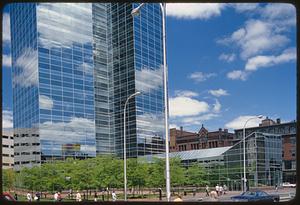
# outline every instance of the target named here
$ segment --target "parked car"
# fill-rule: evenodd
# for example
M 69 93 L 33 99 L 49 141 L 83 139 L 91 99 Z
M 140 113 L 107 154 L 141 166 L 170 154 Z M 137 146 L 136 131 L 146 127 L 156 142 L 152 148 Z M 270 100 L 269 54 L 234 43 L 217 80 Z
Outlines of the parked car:
M 250 191 L 244 192 L 240 195 L 235 196 L 231 197 L 231 200 L 240 202 L 243 201 L 248 201 L 246 202 L 253 201 L 262 201 L 279 202 L 279 201 L 280 198 L 278 194 L 269 194 L 265 192 L 260 190 L 255 190 L 257 191 Z
M 14 197 L 9 193 L 7 192 L 5 192 L 3 193 L 1 198 L 2 198 L 7 201 L 16 201 Z
M 284 187 L 291 188 L 295 188 L 296 186 L 296 184 L 292 184 L 288 182 L 284 182 L 283 184 L 282 182 L 282 187 L 283 187 L 286 188 Z

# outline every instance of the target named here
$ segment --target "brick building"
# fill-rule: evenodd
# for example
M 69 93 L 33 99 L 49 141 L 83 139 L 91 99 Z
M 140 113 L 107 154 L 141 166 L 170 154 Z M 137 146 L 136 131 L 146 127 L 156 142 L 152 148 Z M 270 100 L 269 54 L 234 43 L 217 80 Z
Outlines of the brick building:
M 282 154 L 283 162 L 282 166 L 283 172 L 283 182 L 296 183 L 296 121 L 281 123 L 281 120 L 279 118 L 275 121 L 267 117 L 266 119 L 262 120 L 258 127 L 246 128 L 246 136 L 247 136 L 254 132 L 258 132 L 274 134 L 280 134 L 282 137 Z M 243 129 L 236 129 L 235 132 L 235 140 L 239 140 L 243 138 Z
M 223 130 L 220 128 L 219 130 L 210 132 L 202 125 L 202 126 L 198 133 L 184 131 L 182 126 L 179 130 L 175 128 L 170 129 L 170 152 L 174 152 L 183 151 L 203 149 L 229 146 L 233 145 L 234 141 L 234 135 L 233 133 L 229 133 L 227 128 Z

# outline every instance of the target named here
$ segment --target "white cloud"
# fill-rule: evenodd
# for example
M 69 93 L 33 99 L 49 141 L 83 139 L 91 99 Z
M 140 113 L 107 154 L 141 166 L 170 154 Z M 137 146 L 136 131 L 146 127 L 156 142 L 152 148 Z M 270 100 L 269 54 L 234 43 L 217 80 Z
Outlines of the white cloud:
M 37 51 L 32 49 L 33 48 L 28 48 L 23 51 L 23 52 L 18 58 L 14 66 L 17 68 L 21 69 L 21 73 L 13 78 L 13 82 L 14 84 L 18 84 L 23 87 L 36 86 L 38 82 L 38 62 Z
M 50 109 L 50 111 L 53 107 L 53 100 L 49 97 L 44 95 L 40 95 L 39 98 L 39 105 L 41 109 Z
M 39 124 L 40 130 L 40 139 L 49 141 L 53 143 L 62 145 L 67 144 L 80 144 L 80 151 L 86 153 L 93 155 L 95 155 L 96 150 L 95 145 L 91 144 L 90 143 L 95 142 L 95 124 L 94 120 L 91 120 L 86 118 L 82 118 L 72 117 L 69 122 L 57 122 L 47 121 Z M 57 150 L 53 149 L 53 152 L 57 151 L 61 152 L 61 150 Z M 87 141 L 89 144 L 86 144 Z
M 217 97 L 229 95 L 229 94 L 226 90 L 222 89 L 218 89 L 216 90 L 209 90 L 208 92 L 212 95 Z
M 159 136 L 164 136 L 164 114 L 162 113 L 152 114 L 154 113 L 144 113 L 141 115 L 137 115 L 137 123 L 139 126 L 151 128 L 152 130 L 156 130 L 152 132 L 155 134 Z
M 176 98 L 171 98 L 169 99 L 170 115 L 171 117 L 189 116 L 197 115 L 201 113 L 207 112 L 209 110 L 209 106 L 208 103 L 187 97 L 174 97 Z
M 231 3 L 233 4 L 229 4 L 239 13 L 241 13 L 255 10 L 259 8 L 259 4 L 257 3 Z
M 208 79 L 209 78 L 214 77 L 217 75 L 214 73 L 207 73 L 207 74 L 200 72 L 195 72 L 191 74 L 187 77 L 195 81 L 196 82 L 202 82 Z
M 11 68 L 11 55 L 4 55 L 6 54 L 2 55 L 2 66 L 9 68 Z
M 222 60 L 227 62 L 231 62 L 235 60 L 236 59 L 236 55 L 234 53 L 230 54 L 227 54 L 223 53 L 219 56 L 219 60 Z
M 3 32 L 2 33 L 3 43 L 6 44 L 6 43 L 10 44 L 11 39 L 10 32 L 10 15 L 7 13 L 3 13 L 3 22 L 2 27 L 3 31 L 2 29 Z
M 265 67 L 269 67 L 277 64 L 284 63 L 291 61 L 296 60 L 296 48 L 290 48 L 285 50 L 284 50 L 282 54 L 277 56 L 272 56 L 274 55 L 268 56 L 256 56 L 252 58 L 248 59 L 247 64 L 246 62 L 245 70 L 250 71 L 254 71 L 260 68 Z
M 136 90 L 146 93 L 147 93 L 160 87 L 163 85 L 163 68 L 162 66 L 158 69 L 143 68 L 140 70 L 136 70 L 135 77 L 136 75 Z
M 12 111 L 7 110 L 3 110 L 2 113 L 2 125 L 3 129 L 12 129 L 13 127 L 13 115 Z
M 175 93 L 175 95 L 181 97 L 179 96 L 184 97 L 195 97 L 199 96 L 199 94 L 195 92 L 187 90 L 176 90 Z
M 273 20 L 276 19 L 288 19 L 293 18 L 296 24 L 296 9 L 292 4 L 282 3 L 274 3 L 272 4 L 267 4 L 262 11 L 262 17 Z
M 171 129 L 172 128 L 181 129 L 179 128 L 181 127 L 176 124 L 171 123 L 170 125 L 169 123 L 169 128 Z
M 206 113 L 208 114 L 201 115 L 194 117 L 186 117 L 182 119 L 182 123 L 184 123 L 184 126 L 191 125 L 198 125 L 203 124 L 204 121 L 207 121 L 220 116 L 219 114 L 213 113 Z
M 37 17 L 40 21 L 37 21 L 37 25 L 39 34 L 39 42 L 42 46 L 47 48 L 54 47 L 62 45 L 67 45 L 71 46 L 75 42 L 84 44 L 85 43 L 92 43 L 92 24 L 89 22 L 92 22 L 92 4 L 88 3 L 87 4 L 67 3 L 54 4 L 52 3 L 37 4 Z M 84 28 L 84 32 L 79 32 L 78 29 L 83 30 Z M 82 14 L 78 19 L 78 13 Z M 64 19 L 59 21 L 56 19 Z
M 240 116 L 236 118 L 226 124 L 225 125 L 226 128 L 233 129 L 239 129 L 243 128 L 246 121 L 251 118 L 253 118 L 255 119 L 253 119 L 249 121 L 248 122 L 246 126 L 246 128 L 251 127 L 255 127 L 259 125 L 260 122 L 261 124 L 261 119 L 255 118 L 254 118 L 256 116 Z
M 220 102 L 216 99 L 215 105 L 214 103 L 213 106 L 213 112 L 217 113 L 220 112 L 221 108 L 221 106 Z
M 168 3 L 166 8 L 167 12 L 167 16 L 169 16 L 182 19 L 208 19 L 212 17 L 220 16 L 221 14 L 221 10 L 226 6 L 225 4 L 213 3 Z
M 271 22 L 267 22 L 260 20 L 255 20 L 251 19 L 246 22 L 244 27 L 239 29 L 232 33 L 230 37 L 219 40 L 216 42 L 226 44 L 232 46 L 232 44 L 236 44 L 241 50 L 241 58 L 246 59 L 250 57 L 261 53 L 267 51 L 280 48 L 286 45 L 290 41 L 287 37 L 277 32 L 275 24 Z
M 93 66 L 87 63 L 83 62 L 77 69 L 82 71 L 86 74 L 88 74 L 92 75 L 94 71 L 93 68 Z
M 241 80 L 245 81 L 247 78 L 248 73 L 242 70 L 234 70 L 228 73 L 227 74 L 227 78 L 234 80 Z

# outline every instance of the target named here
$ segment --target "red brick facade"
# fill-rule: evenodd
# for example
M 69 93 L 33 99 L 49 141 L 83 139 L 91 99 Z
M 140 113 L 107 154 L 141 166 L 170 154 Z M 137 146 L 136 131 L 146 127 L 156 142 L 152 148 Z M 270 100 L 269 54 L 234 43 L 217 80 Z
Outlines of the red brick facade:
M 188 132 L 183 130 L 183 127 L 179 130 L 175 128 L 170 129 L 170 152 L 187 151 L 189 150 L 202 149 L 220 147 L 229 146 L 233 145 L 234 135 L 233 133 L 229 133 L 227 129 L 222 130 L 221 128 L 217 131 L 210 132 L 205 128 L 202 126 L 198 133 Z

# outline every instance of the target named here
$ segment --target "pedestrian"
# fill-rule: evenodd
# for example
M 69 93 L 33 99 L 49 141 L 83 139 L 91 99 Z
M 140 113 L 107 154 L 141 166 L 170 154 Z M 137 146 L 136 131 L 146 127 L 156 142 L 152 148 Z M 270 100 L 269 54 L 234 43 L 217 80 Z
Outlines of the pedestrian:
M 28 201 L 31 202 L 32 200 L 32 195 L 28 192 L 26 196 Z
M 18 196 L 16 192 L 14 195 L 15 200 L 18 201 Z
M 37 192 L 35 193 L 36 199 L 36 201 L 40 201 L 41 196 L 40 193 L 41 192 Z
M 209 196 L 209 186 L 207 184 L 205 189 L 206 193 L 206 196 Z
M 54 201 L 58 201 L 58 192 L 55 192 L 54 197 Z
M 279 185 L 275 184 L 275 189 L 277 193 L 278 191 L 278 186 Z
M 196 189 L 194 187 L 193 192 L 193 193 L 194 198 L 196 194 Z
M 217 184 L 215 188 L 215 190 L 218 196 L 219 196 L 219 185 Z
M 225 183 L 223 186 L 224 193 L 225 195 L 227 191 L 227 187 Z
M 219 195 L 223 195 L 223 188 L 220 184 L 219 189 Z
M 96 190 L 94 193 L 94 201 L 97 202 L 98 198 Z
M 58 201 L 62 201 L 62 197 L 60 192 L 58 192 Z
M 159 188 L 159 200 L 162 200 L 162 190 L 163 189 Z
M 104 191 L 102 188 L 102 201 L 104 201 L 105 200 Z
M 115 201 L 117 200 L 117 196 L 114 190 L 112 193 L 112 200 Z
M 174 200 L 174 202 L 182 202 L 183 201 L 181 195 L 177 195 L 177 196 Z
M 77 202 L 81 202 L 82 198 L 81 200 L 81 193 L 80 195 L 79 191 L 77 191 L 76 196 L 76 200 Z

